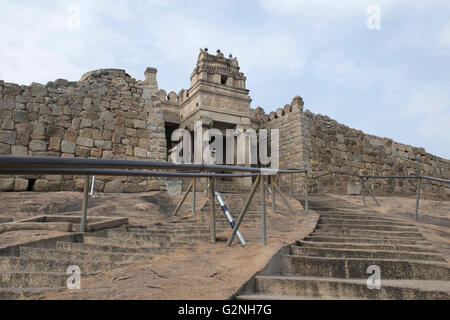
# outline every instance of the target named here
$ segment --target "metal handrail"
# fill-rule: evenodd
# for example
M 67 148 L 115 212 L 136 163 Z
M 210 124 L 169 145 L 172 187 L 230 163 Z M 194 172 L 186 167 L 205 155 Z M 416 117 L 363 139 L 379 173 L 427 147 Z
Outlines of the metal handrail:
M 178 171 L 190 170 L 203 171 L 233 171 L 272 174 L 283 173 L 302 173 L 307 171 L 303 169 L 279 170 L 268 168 L 259 168 L 240 166 L 208 164 L 175 163 L 159 161 L 139 160 L 106 159 L 88 158 L 71 158 L 49 157 L 29 157 L 7 156 L 0 156 L 0 168 L 18 169 L 23 168 L 65 168 L 112 169 L 166 169 L 170 169 Z
M 82 207 L 80 231 L 85 232 L 87 218 L 88 194 L 90 176 L 132 176 L 155 177 L 188 177 L 193 178 L 192 186 L 186 193 L 177 206 L 175 213 L 183 203 L 191 189 L 193 189 L 193 213 L 195 209 L 195 178 L 208 178 L 210 182 L 209 186 L 211 203 L 210 207 L 211 225 L 211 241 L 215 242 L 216 238 L 215 225 L 214 196 L 214 185 L 213 180 L 218 177 L 235 177 L 239 178 L 256 176 L 257 178 L 247 199 L 245 205 L 240 214 L 238 222 L 232 232 L 227 245 L 230 246 L 259 185 L 263 175 L 276 175 L 281 174 L 308 173 L 305 169 L 276 170 L 269 168 L 258 168 L 241 166 L 175 163 L 158 161 L 82 158 L 34 157 L 0 156 L 0 175 L 81 175 L 85 176 Z M 265 203 L 262 208 L 262 244 L 266 245 Z M 153 170 L 166 170 L 164 171 L 151 171 Z M 243 172 L 238 174 L 230 172 Z M 218 172 L 229 172 L 227 173 L 216 173 Z M 265 202 L 265 197 L 261 200 Z
M 365 181 L 369 179 L 417 179 L 418 181 L 417 189 L 416 204 L 415 219 L 418 220 L 421 185 L 422 179 L 439 182 L 447 184 L 450 184 L 450 179 L 432 177 L 428 176 L 420 175 L 399 175 L 395 176 L 393 175 L 389 176 L 381 175 L 361 175 L 345 173 L 345 172 L 332 171 L 309 179 L 317 179 L 324 176 L 328 175 L 335 174 L 335 191 L 336 189 L 336 174 L 352 176 L 352 177 L 359 178 L 362 187 L 361 194 L 364 207 L 366 207 L 365 192 L 366 189 L 378 206 L 382 206 L 376 198 L 373 192 L 365 185 Z M 308 194 L 308 189 L 305 193 Z M 308 188 L 308 185 L 305 187 Z

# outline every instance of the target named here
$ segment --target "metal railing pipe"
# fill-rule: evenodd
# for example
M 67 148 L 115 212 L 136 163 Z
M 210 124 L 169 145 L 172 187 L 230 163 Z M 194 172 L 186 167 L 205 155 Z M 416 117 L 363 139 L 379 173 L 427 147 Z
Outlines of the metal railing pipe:
M 367 207 L 366 203 L 365 192 L 364 183 L 363 178 L 360 178 L 361 192 L 363 204 L 364 207 Z
M 220 173 L 214 174 L 216 173 L 176 172 L 161 171 L 139 170 L 113 169 L 99 169 L 77 168 L 69 168 L 71 169 L 59 168 L 55 169 L 49 168 L 32 168 L 10 169 L 5 169 L 0 167 L 0 174 L 11 175 L 32 175 L 30 174 L 39 175 L 86 175 L 109 176 L 132 176 L 165 177 L 186 177 L 190 178 L 197 177 L 207 177 L 205 178 L 214 177 L 252 177 L 258 175 L 257 173 L 245 173 L 241 174 L 233 173 L 224 174 Z
M 227 247 L 230 247 L 235 236 L 237 231 L 238 231 L 241 224 L 244 218 L 246 212 L 252 200 L 254 195 L 256 192 L 261 180 L 261 175 L 258 175 L 258 176 L 252 187 L 251 191 L 247 198 L 243 208 L 242 209 L 236 224 L 235 228 L 233 228 L 232 232 L 229 238 L 227 243 Z M 272 193 L 274 193 L 274 190 L 272 190 Z
M 84 233 L 85 232 L 86 232 L 87 215 L 88 201 L 89 180 L 90 177 L 89 176 L 85 176 L 84 187 L 83 192 L 82 207 L 82 211 L 80 227 L 80 232 Z
M 305 208 L 306 214 L 309 214 L 309 198 L 308 200 L 309 196 L 309 179 L 307 175 L 306 176 L 305 196 Z
M 183 204 L 188 195 L 191 190 L 193 186 L 193 180 L 192 180 L 187 189 L 181 200 L 179 202 L 172 215 L 173 216 L 175 216 L 176 215 Z
M 101 169 L 161 169 L 170 170 L 170 169 L 183 171 L 187 170 L 208 171 L 226 171 L 230 172 L 234 171 L 259 173 L 264 172 L 265 174 L 282 173 L 301 172 L 305 171 L 301 169 L 283 170 L 279 170 L 268 168 L 257 168 L 241 166 L 181 163 L 182 164 L 161 161 L 141 160 L 102 159 L 92 158 L 75 158 L 43 157 L 0 156 L 0 168 L 17 168 L 15 169 L 24 168 L 78 168 Z
M 195 214 L 196 210 L 196 179 L 194 176 L 193 180 L 193 184 L 192 197 L 192 214 L 196 215 Z
M 215 211 L 215 197 L 214 178 L 212 177 L 210 178 L 209 179 L 209 194 L 210 214 L 210 238 L 212 243 L 216 243 L 216 232 Z
M 261 227 L 262 245 L 265 246 L 267 242 L 266 239 L 267 232 L 266 227 L 266 199 L 265 201 L 266 194 L 265 189 L 266 191 L 266 182 L 267 178 L 266 177 L 262 177 L 260 184 L 261 200 Z
M 377 205 L 381 207 L 381 205 L 377 199 L 376 198 L 372 191 L 367 186 L 363 180 L 362 182 L 362 187 L 366 190 L 376 203 Z
M 421 189 L 421 178 L 418 178 L 417 194 L 416 205 L 415 218 L 416 222 L 418 220 L 419 208 L 420 195 Z
M 282 193 L 281 189 L 280 189 L 278 184 L 276 183 L 275 182 L 274 187 L 275 189 L 278 193 L 283 201 L 290 211 L 294 214 L 296 214 L 296 213 L 289 204 L 287 200 Z
M 276 212 L 276 198 L 274 184 L 275 186 L 275 175 L 272 175 L 271 178 L 271 193 L 272 207 L 272 211 L 275 212 Z
M 291 172 L 290 177 L 290 185 L 289 198 L 292 199 L 293 193 L 293 175 Z

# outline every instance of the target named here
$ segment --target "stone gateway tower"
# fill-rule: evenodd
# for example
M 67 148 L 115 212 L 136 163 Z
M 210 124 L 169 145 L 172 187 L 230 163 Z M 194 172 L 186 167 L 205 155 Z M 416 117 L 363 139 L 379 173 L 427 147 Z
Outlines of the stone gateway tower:
M 86 73 L 76 82 L 59 79 L 45 85 L 33 83 L 29 86 L 19 85 L 0 81 L 0 155 L 32 156 L 81 157 L 168 161 L 168 155 L 173 143 L 170 137 L 177 128 L 186 129 L 193 135 L 195 125 L 199 120 L 204 128 L 214 128 L 224 133 L 227 129 L 240 130 L 279 129 L 279 163 L 281 169 L 308 168 L 313 176 L 330 171 L 369 175 L 400 175 L 419 174 L 445 178 L 450 177 L 450 161 L 430 154 L 423 149 L 395 142 L 390 139 L 373 136 L 340 124 L 325 116 L 314 114 L 304 108 L 303 98 L 296 96 L 290 103 L 267 114 L 259 107 L 252 109 L 249 91 L 246 87 L 246 78 L 241 71 L 237 58 L 230 55 L 226 58 L 220 50 L 211 55 L 206 48 L 200 50 L 196 65 L 190 77 L 191 83 L 189 90 L 183 89 L 176 93 L 158 89 L 156 68 L 146 68 L 144 81 L 135 80 L 122 69 L 103 69 Z M 30 176 L 0 177 L 0 191 L 69 191 L 82 189 L 83 179 L 70 176 Z M 127 177 L 98 177 L 94 188 L 100 192 L 140 192 L 165 189 L 164 179 Z M 407 180 L 373 181 L 371 186 L 377 194 L 391 193 L 408 194 L 415 192 L 415 185 Z M 425 182 L 424 194 L 450 200 L 450 188 L 437 182 Z M 354 181 L 354 177 L 338 175 L 337 190 L 343 194 Z M 298 191 L 304 187 L 303 177 L 296 177 L 294 183 Z M 232 181 L 222 181 L 229 188 L 240 188 Z M 239 151 L 225 150 L 225 157 Z M 327 185 L 334 190 L 334 182 Z M 286 175 L 280 179 L 290 179 Z

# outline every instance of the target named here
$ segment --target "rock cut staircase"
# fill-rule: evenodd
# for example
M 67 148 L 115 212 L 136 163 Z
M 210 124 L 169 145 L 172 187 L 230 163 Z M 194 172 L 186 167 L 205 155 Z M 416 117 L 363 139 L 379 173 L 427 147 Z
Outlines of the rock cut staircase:
M 343 201 L 324 195 L 311 196 L 310 208 L 321 215 L 316 228 L 310 235 L 288 247 L 272 263 L 276 265 L 276 272 L 263 272 L 255 277 L 237 293 L 237 299 L 450 299 L 450 268 L 446 260 L 422 234 L 416 225 L 380 214 L 362 212 L 360 208 Z M 368 270 L 369 266 L 379 266 L 381 281 L 381 289 L 368 289 L 367 280 L 373 273 Z
M 93 276 L 135 263 L 146 261 L 151 263 L 152 258 L 178 248 L 190 248 L 201 242 L 209 241 L 209 229 L 200 218 L 175 218 L 173 220 L 148 226 L 136 226 L 126 225 L 119 228 L 104 230 L 92 233 L 81 234 L 77 241 L 64 240 L 56 241 L 45 247 L 20 246 L 14 256 L 0 256 L 0 299 L 15 299 L 32 298 L 44 292 L 67 289 L 67 281 L 70 276 L 67 272 L 68 266 L 78 266 L 81 271 L 81 284 L 85 277 Z

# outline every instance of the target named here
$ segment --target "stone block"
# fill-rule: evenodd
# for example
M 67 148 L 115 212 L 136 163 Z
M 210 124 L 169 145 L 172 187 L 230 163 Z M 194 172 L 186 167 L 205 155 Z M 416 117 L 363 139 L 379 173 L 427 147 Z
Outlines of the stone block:
M 140 157 L 147 157 L 148 151 L 147 153 L 147 149 L 143 149 L 143 148 L 136 147 L 135 149 L 134 147 L 134 155 Z
M 361 193 L 361 185 L 354 183 L 348 183 L 347 186 L 347 194 L 350 195 L 360 195 Z
M 28 148 L 25 146 L 24 146 L 15 145 L 11 147 L 11 154 L 14 156 L 28 156 Z
M 50 137 L 49 144 L 49 151 L 60 151 L 61 144 L 61 140 L 59 138 L 55 137 Z
M 0 155 L 10 155 L 11 153 L 11 146 L 7 144 L 0 143 Z
M 120 193 L 124 192 L 124 183 L 121 181 L 116 180 L 106 183 L 104 191 L 106 193 Z
M 47 149 L 47 143 L 41 140 L 32 140 L 29 145 L 30 150 L 33 151 L 46 151 Z
M 14 182 L 14 191 L 27 191 L 28 187 L 28 180 L 26 179 L 20 178 L 16 178 Z
M 82 137 L 78 137 L 77 140 L 77 144 L 80 146 L 89 147 L 93 147 L 94 143 L 93 144 L 93 139 L 89 138 Z
M 90 156 L 90 148 L 81 146 L 77 146 L 75 150 L 75 155 L 78 157 L 82 157 L 86 158 Z
M 13 191 L 14 189 L 14 178 L 0 178 L 0 191 Z
M 0 143 L 11 145 L 13 145 L 15 142 L 16 136 L 16 132 L 14 131 L 6 131 L 0 130 Z
M 63 140 L 61 144 L 61 151 L 64 153 L 71 153 L 71 154 L 75 153 L 75 147 L 76 147 L 75 143 L 72 142 L 67 140 Z
M 33 189 L 34 191 L 39 192 L 44 192 L 49 191 L 49 181 L 47 180 L 42 179 L 38 179 L 34 184 Z

